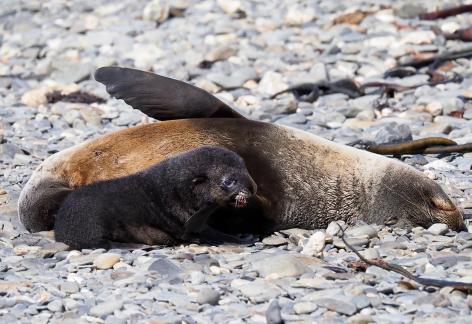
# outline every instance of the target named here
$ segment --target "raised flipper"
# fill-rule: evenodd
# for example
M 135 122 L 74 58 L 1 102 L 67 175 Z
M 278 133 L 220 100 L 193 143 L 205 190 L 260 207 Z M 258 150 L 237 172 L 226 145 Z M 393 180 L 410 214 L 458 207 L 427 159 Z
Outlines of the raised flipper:
M 201 89 L 181 81 L 134 69 L 115 67 L 102 67 L 97 70 L 95 74 L 95 79 L 105 85 L 107 92 L 115 98 L 122 99 L 128 104 L 134 108 L 139 110 L 151 117 L 160 120 L 169 120 L 193 118 L 244 118 L 243 116 L 221 101 L 209 93 Z

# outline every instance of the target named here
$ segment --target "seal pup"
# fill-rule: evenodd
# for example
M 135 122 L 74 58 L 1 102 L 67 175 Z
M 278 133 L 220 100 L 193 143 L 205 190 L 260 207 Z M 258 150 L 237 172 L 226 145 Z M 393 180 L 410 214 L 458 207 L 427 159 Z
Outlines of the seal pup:
M 96 71 L 95 78 L 105 84 L 110 94 L 125 101 L 154 118 L 167 121 L 116 131 L 67 149 L 46 159 L 33 174 L 22 191 L 19 200 L 19 217 L 29 231 L 49 230 L 54 224 L 54 213 L 70 190 L 91 182 L 119 177 L 139 171 L 171 155 L 204 145 L 216 145 L 228 148 L 241 156 L 259 188 L 254 202 L 235 212 L 235 217 L 213 219 L 221 230 L 250 232 L 256 229 L 274 230 L 295 227 L 310 229 L 326 227 L 333 220 L 344 220 L 351 223 L 361 220 L 372 223 L 390 223 L 396 220 L 400 226 L 427 226 L 437 222 L 446 223 L 451 229 L 458 230 L 465 228 L 461 213 L 438 184 L 410 166 L 396 160 L 329 141 L 307 132 L 284 126 L 248 120 L 217 99 L 202 90 L 182 82 L 143 71 L 116 67 L 105 67 Z
M 170 245 L 196 237 L 205 240 L 225 240 L 233 238 L 208 226 L 207 221 L 210 215 L 220 207 L 243 208 L 256 191 L 256 185 L 246 169 L 243 159 L 234 152 L 218 147 L 204 146 L 168 158 L 147 169 L 132 175 L 111 180 L 107 180 L 83 186 L 72 192 L 65 200 L 57 214 L 54 228 L 56 240 L 65 243 L 73 249 L 110 247 L 110 241 L 130 243 L 142 243 L 150 245 Z

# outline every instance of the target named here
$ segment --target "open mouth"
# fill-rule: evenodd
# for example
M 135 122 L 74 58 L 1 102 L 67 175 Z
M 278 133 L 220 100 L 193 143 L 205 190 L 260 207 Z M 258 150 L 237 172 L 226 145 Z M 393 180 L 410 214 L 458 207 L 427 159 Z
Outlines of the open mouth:
M 235 195 L 232 198 L 230 202 L 230 204 L 237 208 L 241 208 L 245 206 L 246 206 L 249 197 L 247 193 L 243 192 L 240 192 Z

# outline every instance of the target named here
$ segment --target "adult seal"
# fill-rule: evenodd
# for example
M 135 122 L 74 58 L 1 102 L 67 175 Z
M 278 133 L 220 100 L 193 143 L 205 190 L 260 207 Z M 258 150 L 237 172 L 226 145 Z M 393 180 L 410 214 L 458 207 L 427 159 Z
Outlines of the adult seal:
M 207 224 L 209 218 L 218 208 L 240 208 L 246 206 L 248 199 L 256 192 L 256 186 L 248 172 L 241 157 L 225 148 L 204 146 L 168 158 L 145 170 L 125 177 L 97 182 L 79 187 L 67 197 L 57 213 L 54 230 L 56 240 L 67 244 L 73 249 L 94 248 L 110 248 L 111 242 L 140 243 L 151 245 L 172 245 L 195 238 L 205 241 L 233 241 L 232 237 L 216 230 Z
M 19 217 L 29 231 L 49 230 L 54 226 L 54 213 L 70 190 L 96 181 L 110 179 L 138 172 L 172 155 L 205 145 L 221 146 L 240 154 L 258 187 L 258 192 L 250 204 L 231 217 L 224 218 L 218 225 L 220 229 L 246 232 L 276 230 L 294 227 L 310 229 L 326 227 L 333 220 L 343 220 L 351 224 L 361 220 L 371 223 L 396 223 L 403 226 L 427 226 L 439 222 L 447 224 L 451 229 L 460 230 L 465 228 L 461 213 L 439 185 L 411 167 L 399 161 L 329 141 L 309 133 L 289 127 L 248 120 L 208 93 L 189 84 L 154 74 L 126 68 L 104 67 L 96 71 L 95 79 L 106 85 L 107 90 L 112 96 L 119 98 L 153 118 L 166 121 L 138 126 L 113 132 L 62 151 L 46 159 L 33 174 L 22 191 L 19 201 Z

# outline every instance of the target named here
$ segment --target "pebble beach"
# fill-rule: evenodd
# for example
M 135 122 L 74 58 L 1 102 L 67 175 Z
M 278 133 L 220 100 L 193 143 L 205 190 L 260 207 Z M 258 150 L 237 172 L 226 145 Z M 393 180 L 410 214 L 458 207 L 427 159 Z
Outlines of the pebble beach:
M 472 57 L 447 61 L 435 70 L 448 81 L 433 83 L 427 67 L 416 69 L 408 75 L 384 75 L 388 71 L 410 60 L 472 48 L 472 43 L 446 36 L 472 25 L 472 12 L 435 20 L 420 20 L 417 15 L 446 6 L 456 6 L 466 1 L 410 1 L 374 0 L 332 1 L 166 0 L 83 0 L 0 0 L 0 323 L 284 323 L 470 323 L 472 316 L 472 297 L 466 291 L 422 286 L 395 273 L 371 266 L 359 267 L 358 257 L 342 242 L 340 226 L 346 227 L 346 238 L 368 259 L 380 258 L 402 266 L 421 277 L 472 282 L 472 153 L 434 154 L 414 154 L 397 157 L 439 183 L 462 211 L 469 231 L 453 232 L 443 224 L 407 229 L 384 225 L 331 223 L 325 230 L 286 229 L 248 245 L 207 245 L 185 244 L 173 247 L 146 247 L 68 251 L 66 245 L 54 241 L 53 232 L 27 233 L 18 220 L 17 202 L 20 191 L 38 165 L 50 155 L 103 134 L 145 123 L 158 122 L 107 94 L 104 87 L 92 78 L 96 68 L 114 65 L 146 70 L 193 84 L 217 96 L 248 118 L 294 127 L 342 144 L 361 142 L 388 144 L 429 137 L 445 137 L 459 144 L 472 143 Z M 314 100 L 304 101 L 289 92 L 272 96 L 292 86 L 304 83 L 330 82 L 347 78 L 360 85 L 384 82 L 405 88 L 385 97 L 376 86 L 367 88 L 356 97 L 345 93 L 322 93 Z M 89 103 L 60 101 L 52 93 L 66 95 L 78 91 L 88 95 Z

